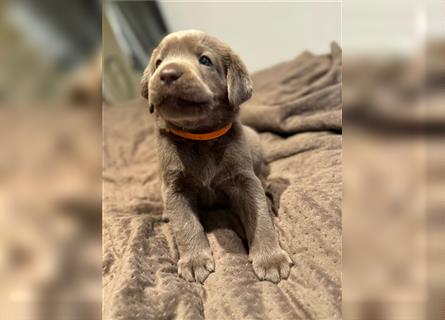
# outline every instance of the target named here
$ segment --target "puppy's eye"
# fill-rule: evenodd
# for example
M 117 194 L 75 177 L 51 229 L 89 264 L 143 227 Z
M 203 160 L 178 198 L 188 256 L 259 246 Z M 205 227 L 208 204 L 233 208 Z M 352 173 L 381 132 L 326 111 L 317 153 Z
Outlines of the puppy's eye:
M 159 58 L 157 61 L 156 59 L 155 66 L 156 70 L 160 65 L 162 62 L 161 58 L 160 60 Z
M 212 66 L 213 64 L 209 57 L 208 57 L 204 55 L 200 57 L 199 62 L 204 65 L 208 66 Z

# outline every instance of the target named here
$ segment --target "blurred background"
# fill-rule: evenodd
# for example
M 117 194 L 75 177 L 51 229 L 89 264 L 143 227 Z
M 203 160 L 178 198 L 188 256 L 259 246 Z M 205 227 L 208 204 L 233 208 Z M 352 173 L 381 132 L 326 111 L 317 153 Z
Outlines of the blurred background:
M 445 319 L 445 311 L 445 160 L 445 2 L 432 0 L 422 1 L 366 1 L 360 0 L 343 4 L 343 123 L 343 184 L 343 315 L 345 319 Z
M 101 138 L 101 1 L 82 0 L 70 1 L 20 1 L 0 1 L 0 144 L 2 148 L 0 155 L 0 319 L 36 319 L 41 320 L 64 319 L 101 319 L 101 169 L 102 165 Z

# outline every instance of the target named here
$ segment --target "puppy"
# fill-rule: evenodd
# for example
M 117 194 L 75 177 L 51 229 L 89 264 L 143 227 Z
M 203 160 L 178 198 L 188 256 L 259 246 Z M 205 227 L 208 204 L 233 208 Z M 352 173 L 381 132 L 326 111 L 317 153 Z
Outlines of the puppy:
M 241 124 L 238 118 L 240 104 L 249 99 L 252 93 L 252 83 L 245 66 L 238 56 L 226 44 L 200 31 L 181 31 L 167 35 L 153 52 L 141 82 L 141 94 L 148 100 L 150 111 L 155 112 L 162 187 L 161 188 L 165 214 L 170 220 L 180 255 L 178 266 L 179 275 L 189 281 L 203 282 L 215 268 L 214 259 L 198 215 L 199 206 L 227 205 L 240 216 L 246 235 L 249 247 L 249 259 L 258 278 L 276 283 L 288 277 L 292 263 L 290 257 L 280 246 L 273 225 L 261 179 L 265 177 L 265 165 L 261 155 L 259 138 L 253 130 Z

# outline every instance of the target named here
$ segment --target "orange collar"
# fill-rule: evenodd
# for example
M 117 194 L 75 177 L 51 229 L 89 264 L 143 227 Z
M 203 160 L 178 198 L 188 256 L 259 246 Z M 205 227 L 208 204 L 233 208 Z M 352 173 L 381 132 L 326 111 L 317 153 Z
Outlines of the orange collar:
M 215 131 L 200 134 L 187 132 L 182 130 L 171 128 L 166 128 L 166 131 L 169 132 L 173 133 L 173 134 L 187 139 L 194 140 L 203 141 L 215 139 L 225 134 L 231 129 L 232 125 L 232 123 L 228 124 L 222 128 Z

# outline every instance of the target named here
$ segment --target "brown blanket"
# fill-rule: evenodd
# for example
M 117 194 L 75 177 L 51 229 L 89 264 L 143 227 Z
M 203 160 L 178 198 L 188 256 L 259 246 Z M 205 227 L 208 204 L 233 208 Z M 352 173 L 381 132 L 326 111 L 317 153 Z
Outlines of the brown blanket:
M 177 276 L 178 253 L 168 222 L 162 220 L 162 206 L 160 196 L 153 122 L 144 103 L 139 102 L 129 106 L 111 107 L 104 111 L 104 199 L 103 232 L 104 251 L 103 272 L 104 298 L 104 319 L 312 319 L 337 319 L 341 318 L 341 131 L 341 49 L 334 43 L 330 54 L 320 56 L 305 52 L 292 60 L 254 74 L 254 97 L 242 107 L 242 121 L 260 131 L 265 154 L 271 170 L 267 192 L 272 199 L 275 223 L 283 248 L 288 251 L 295 263 L 288 280 L 282 281 L 277 285 L 258 281 L 251 268 L 245 248 L 228 213 L 221 210 L 209 212 L 203 219 L 216 263 L 216 272 L 211 274 L 203 285 L 187 282 Z

